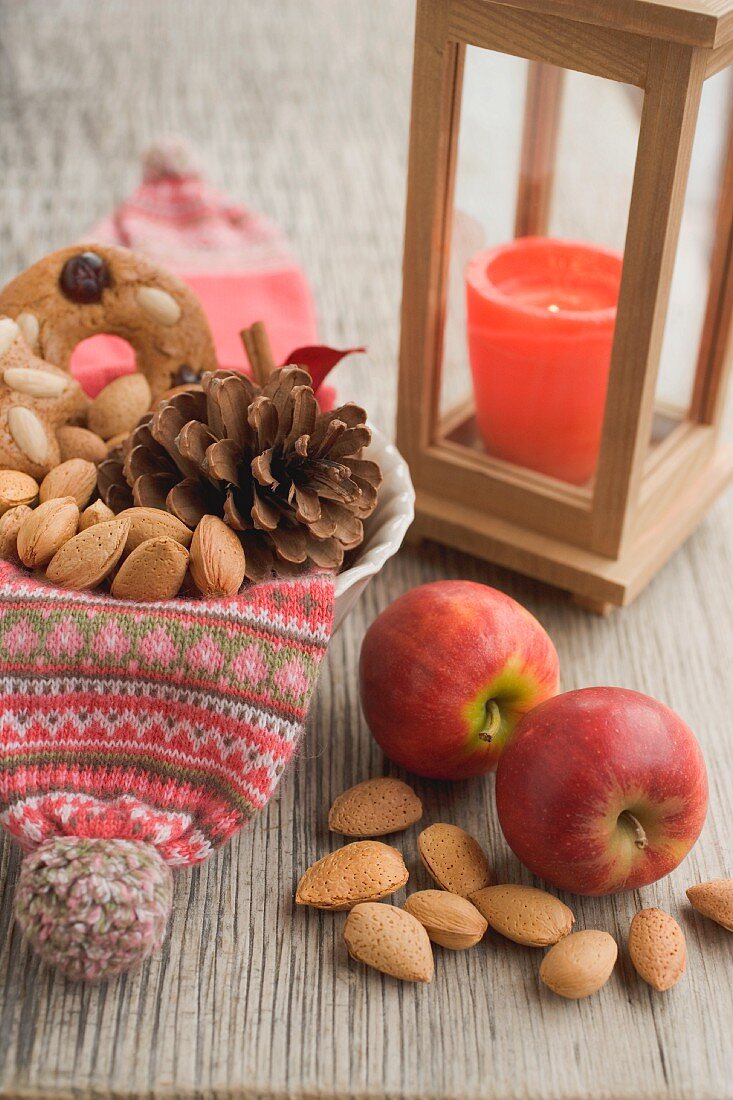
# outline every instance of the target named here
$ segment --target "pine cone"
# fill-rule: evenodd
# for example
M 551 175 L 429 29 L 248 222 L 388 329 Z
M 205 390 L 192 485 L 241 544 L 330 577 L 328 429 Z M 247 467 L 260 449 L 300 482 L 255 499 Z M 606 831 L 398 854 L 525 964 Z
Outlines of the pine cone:
M 273 573 L 290 574 L 309 568 L 309 562 L 319 568 L 336 569 L 342 565 L 345 551 L 357 547 L 363 539 L 362 521 L 375 509 L 381 476 L 378 464 L 359 456 L 371 437 L 364 410 L 351 403 L 327 413 L 320 412 L 307 371 L 295 365 L 275 370 L 262 388 L 237 372 L 222 370 L 202 375 L 201 390 L 176 394 L 143 417 L 119 453 L 100 464 L 98 482 L 101 496 L 116 513 L 133 505 L 166 509 L 193 529 L 205 513 L 219 515 L 239 534 L 245 550 L 247 578 L 256 582 Z

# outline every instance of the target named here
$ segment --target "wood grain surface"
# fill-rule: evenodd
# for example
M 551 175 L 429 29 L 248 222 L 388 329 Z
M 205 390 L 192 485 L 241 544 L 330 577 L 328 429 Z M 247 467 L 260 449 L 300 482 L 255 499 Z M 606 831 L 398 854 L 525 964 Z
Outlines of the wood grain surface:
M 683 897 L 686 884 L 731 873 L 733 598 L 733 510 L 729 495 L 631 608 L 602 621 L 575 608 L 558 592 L 434 546 L 405 550 L 378 577 L 330 647 L 302 752 L 266 811 L 240 837 L 198 871 L 178 873 L 174 917 L 164 949 L 141 973 L 95 989 L 69 985 L 38 965 L 22 945 L 10 914 L 19 856 L 5 844 L 0 871 L 0 1088 L 6 1097 L 451 1097 L 719 1100 L 733 1095 L 733 936 L 691 912 Z M 359 645 L 367 625 L 384 606 L 410 586 L 440 577 L 466 577 L 497 585 L 525 603 L 551 631 L 561 655 L 564 685 L 621 684 L 656 695 L 684 715 L 701 738 L 710 771 L 710 816 L 699 845 L 677 874 L 639 893 L 598 900 L 569 899 L 581 928 L 605 928 L 624 945 L 631 916 L 640 905 L 660 905 L 679 918 L 689 941 L 689 973 L 670 993 L 656 994 L 635 977 L 624 947 L 611 983 L 587 1002 L 564 1002 L 539 985 L 540 954 L 491 937 L 469 953 L 436 952 L 436 978 L 428 987 L 401 986 L 348 960 L 340 938 L 344 915 L 293 910 L 293 887 L 306 865 L 341 842 L 326 833 L 327 808 L 333 796 L 356 781 L 391 771 L 368 734 L 359 708 L 356 675 Z M 324 339 L 334 343 L 368 342 L 371 357 L 338 368 L 342 390 L 365 402 L 376 423 L 393 430 L 413 11 L 407 0 L 62 0 L 0 3 L 0 277 L 6 278 L 46 251 L 71 241 L 137 181 L 137 156 L 152 139 L 168 131 L 188 135 L 217 183 L 278 220 L 290 235 L 316 290 Z M 498 879 L 531 882 L 501 840 L 494 812 L 492 780 L 452 785 L 417 782 L 428 821 L 449 820 L 470 829 L 490 851 Z M 426 886 L 411 830 L 395 841 L 408 857 L 412 887 Z

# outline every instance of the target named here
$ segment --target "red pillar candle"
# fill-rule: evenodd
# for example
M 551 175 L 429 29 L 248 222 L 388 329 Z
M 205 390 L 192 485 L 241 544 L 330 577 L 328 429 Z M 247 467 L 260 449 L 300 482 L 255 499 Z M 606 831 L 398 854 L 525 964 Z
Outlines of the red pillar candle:
M 574 484 L 586 483 L 595 471 L 599 449 L 622 264 L 621 254 L 583 243 L 528 236 L 477 254 L 467 265 L 467 333 L 479 431 L 489 454 Z

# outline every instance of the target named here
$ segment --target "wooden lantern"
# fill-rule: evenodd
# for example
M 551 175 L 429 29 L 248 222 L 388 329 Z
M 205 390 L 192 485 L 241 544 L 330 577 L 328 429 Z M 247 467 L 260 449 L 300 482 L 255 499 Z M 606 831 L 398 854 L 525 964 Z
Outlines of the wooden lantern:
M 577 602 L 599 612 L 630 602 L 692 530 L 733 475 L 733 453 L 718 440 L 730 354 L 733 307 L 733 126 L 729 117 L 706 310 L 691 403 L 661 443 L 651 448 L 657 374 L 698 109 L 705 80 L 733 63 L 733 0 L 417 0 L 417 9 L 405 245 L 397 443 L 410 464 L 417 495 L 414 537 L 437 540 L 571 591 Z M 515 235 L 542 234 L 546 231 L 563 69 L 626 83 L 640 90 L 641 116 L 603 427 L 595 476 L 588 485 L 574 486 L 491 457 L 471 434 L 472 408 L 466 404 L 443 416 L 440 403 L 446 301 L 464 59 L 468 45 L 529 61 Z

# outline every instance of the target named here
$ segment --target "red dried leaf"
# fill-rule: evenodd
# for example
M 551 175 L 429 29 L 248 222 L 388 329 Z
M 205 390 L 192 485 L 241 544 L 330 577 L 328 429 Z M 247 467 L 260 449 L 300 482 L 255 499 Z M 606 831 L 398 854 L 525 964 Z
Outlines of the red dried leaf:
M 319 387 L 332 369 L 347 355 L 366 352 L 366 347 L 359 347 L 340 350 L 322 345 L 297 348 L 289 354 L 284 361 L 283 365 L 297 365 L 306 368 L 311 375 L 314 391 Z

